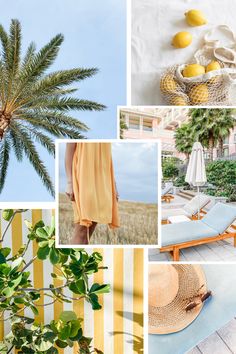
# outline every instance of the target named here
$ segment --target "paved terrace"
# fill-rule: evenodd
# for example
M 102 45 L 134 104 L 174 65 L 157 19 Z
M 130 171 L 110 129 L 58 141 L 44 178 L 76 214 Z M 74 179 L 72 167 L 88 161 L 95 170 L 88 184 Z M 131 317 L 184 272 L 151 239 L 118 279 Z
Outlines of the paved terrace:
M 236 332 L 236 318 L 235 318 L 230 321 L 230 322 L 198 344 L 196 347 L 186 353 L 187 354 L 213 354 L 211 353 L 218 354 L 235 354 L 236 352 L 236 338 L 235 334 Z

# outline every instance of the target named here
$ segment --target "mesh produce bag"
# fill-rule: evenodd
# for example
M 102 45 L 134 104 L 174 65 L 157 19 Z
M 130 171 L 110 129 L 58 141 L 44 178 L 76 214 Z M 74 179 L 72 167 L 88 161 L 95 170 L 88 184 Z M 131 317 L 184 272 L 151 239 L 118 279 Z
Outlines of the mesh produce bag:
M 219 25 L 205 34 L 203 47 L 196 52 L 191 62 L 182 65 L 170 66 L 162 76 L 160 82 L 160 89 L 167 104 L 172 105 L 209 105 L 231 105 L 236 103 L 236 94 L 235 90 L 236 80 L 236 38 L 233 32 L 225 25 Z M 191 77 L 184 77 L 182 73 L 185 67 L 190 64 L 199 64 L 206 67 L 211 61 L 216 61 L 220 64 L 220 69 L 212 71 L 202 75 Z M 219 39 L 213 39 L 217 32 L 225 37 L 225 42 L 229 42 L 224 47 Z

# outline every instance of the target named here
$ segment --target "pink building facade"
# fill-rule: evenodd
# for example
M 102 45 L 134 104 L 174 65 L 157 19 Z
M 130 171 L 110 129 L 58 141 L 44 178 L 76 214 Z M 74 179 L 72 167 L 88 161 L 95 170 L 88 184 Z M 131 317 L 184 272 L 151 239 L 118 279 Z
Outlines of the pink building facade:
M 143 107 L 125 107 L 120 109 L 120 111 L 128 128 L 128 129 L 124 131 L 124 139 L 159 139 L 162 143 L 162 150 L 166 156 L 172 156 L 180 158 L 184 161 L 185 155 L 177 152 L 175 148 L 174 131 L 189 119 L 188 114 L 188 109 L 184 108 L 165 108 Z M 229 136 L 224 142 L 224 158 L 229 159 L 236 159 L 236 126 Z M 214 159 L 217 159 L 219 155 L 219 151 L 216 147 L 214 150 Z

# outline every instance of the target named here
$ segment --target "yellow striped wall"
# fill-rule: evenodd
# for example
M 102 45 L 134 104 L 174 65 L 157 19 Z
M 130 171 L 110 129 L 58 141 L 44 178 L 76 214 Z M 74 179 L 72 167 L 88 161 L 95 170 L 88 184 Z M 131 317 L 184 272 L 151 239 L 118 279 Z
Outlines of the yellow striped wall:
M 143 308 L 143 250 L 130 248 L 105 248 L 95 250 L 102 253 L 103 257 L 103 265 L 108 266 L 108 270 L 102 270 L 91 278 L 90 282 L 102 282 L 111 284 L 111 292 L 100 296 L 100 301 L 103 306 L 102 310 L 98 311 L 93 311 L 89 303 L 82 301 L 74 301 L 70 304 L 55 303 L 54 305 L 45 307 L 39 306 L 39 314 L 36 320 L 47 322 L 51 321 L 53 318 L 57 319 L 59 314 L 62 310 L 73 310 L 84 319 L 83 323 L 84 335 L 94 338 L 94 346 L 100 349 L 106 354 L 137 354 L 142 353 L 143 343 L 143 324 L 142 320 Z M 5 238 L 3 246 L 11 247 L 14 253 L 27 239 L 27 230 L 23 219 L 36 222 L 42 218 L 45 222 L 49 224 L 53 211 L 49 210 L 31 210 L 21 214 L 17 214 Z M 38 288 L 47 286 L 51 281 L 50 273 L 58 270 L 47 261 L 43 262 L 37 260 L 29 268 L 33 278 L 34 286 Z M 9 327 L 7 323 L 0 322 L 0 334 L 1 338 L 8 333 Z M 26 260 L 32 258 L 36 251 L 36 246 L 34 243 L 26 256 Z M 60 350 L 60 354 L 77 354 L 77 348 Z M 1 234 L 5 228 L 6 222 L 1 219 L 0 230 Z M 43 305 L 43 301 L 47 303 L 47 299 L 43 297 L 38 305 Z M 54 286 L 60 285 L 60 281 L 54 279 Z M 32 316 L 30 311 L 26 310 L 24 314 Z M 69 290 L 65 290 L 69 296 L 73 296 Z M 88 252 L 93 252 L 95 249 L 89 249 Z

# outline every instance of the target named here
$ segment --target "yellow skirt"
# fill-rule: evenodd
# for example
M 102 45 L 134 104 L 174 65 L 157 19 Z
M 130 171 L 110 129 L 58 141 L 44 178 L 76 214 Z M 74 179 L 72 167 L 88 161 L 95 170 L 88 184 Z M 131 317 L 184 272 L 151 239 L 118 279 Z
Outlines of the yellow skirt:
M 75 200 L 73 203 L 74 215 L 74 222 L 87 227 L 91 226 L 92 222 L 107 224 L 112 228 L 119 227 L 118 205 L 116 197 L 116 193 L 114 173 L 112 160 L 111 147 L 111 143 L 77 143 L 73 159 L 72 176 L 73 174 L 73 188 Z

